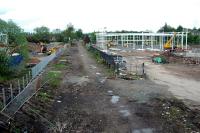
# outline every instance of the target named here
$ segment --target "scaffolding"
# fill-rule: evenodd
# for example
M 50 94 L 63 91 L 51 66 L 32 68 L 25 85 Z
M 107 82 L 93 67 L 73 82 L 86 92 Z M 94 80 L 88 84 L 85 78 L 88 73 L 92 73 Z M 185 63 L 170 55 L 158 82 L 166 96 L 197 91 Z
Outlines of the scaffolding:
M 185 32 L 176 32 L 176 35 L 174 32 L 168 33 L 148 33 L 144 32 L 136 33 L 113 33 L 103 32 L 101 33 L 96 33 L 97 47 L 101 48 L 102 49 L 108 49 L 108 43 L 113 43 L 113 46 L 118 49 L 131 50 L 146 50 L 159 51 L 163 51 L 165 43 L 172 38 L 172 49 L 176 47 L 179 48 L 183 49 L 187 49 L 187 33 Z
M 8 42 L 8 38 L 7 34 L 0 33 L 0 43 L 5 44 L 9 43 Z

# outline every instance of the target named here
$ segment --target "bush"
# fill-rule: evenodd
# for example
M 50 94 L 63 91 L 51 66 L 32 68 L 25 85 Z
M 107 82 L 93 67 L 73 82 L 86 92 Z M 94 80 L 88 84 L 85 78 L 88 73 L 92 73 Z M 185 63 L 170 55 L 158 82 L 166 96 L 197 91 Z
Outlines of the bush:
M 5 53 L 7 52 L 2 51 L 1 53 L 0 51 L 0 76 L 6 76 L 10 74 L 11 72 L 11 70 L 9 66 L 9 56 Z

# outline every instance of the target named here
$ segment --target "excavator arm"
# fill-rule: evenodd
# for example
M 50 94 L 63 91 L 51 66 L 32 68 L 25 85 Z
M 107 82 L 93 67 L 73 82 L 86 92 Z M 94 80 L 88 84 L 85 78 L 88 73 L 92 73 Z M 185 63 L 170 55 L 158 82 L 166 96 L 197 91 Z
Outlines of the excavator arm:
M 176 35 L 176 31 L 173 36 L 164 44 L 164 49 L 172 49 L 172 41 Z

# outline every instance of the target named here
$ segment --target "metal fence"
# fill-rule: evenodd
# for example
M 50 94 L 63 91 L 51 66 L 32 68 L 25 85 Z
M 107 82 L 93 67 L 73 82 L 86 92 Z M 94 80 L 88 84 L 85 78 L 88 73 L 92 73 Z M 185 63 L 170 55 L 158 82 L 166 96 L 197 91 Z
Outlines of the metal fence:
M 54 53 L 52 54 L 51 55 L 44 58 L 43 59 L 43 60 L 31 69 L 32 74 L 32 78 L 34 78 L 46 67 L 48 63 L 56 57 L 56 54 Z
M 113 67 L 114 69 L 118 67 L 123 67 L 125 62 L 123 62 L 123 57 L 120 55 L 114 55 L 108 52 L 106 52 L 102 51 L 97 48 L 93 46 L 90 46 L 89 49 L 91 51 L 101 58 L 109 67 Z
M 109 67 L 113 67 L 116 73 L 118 74 L 122 73 L 127 74 L 129 74 L 144 75 L 144 63 L 136 62 L 139 60 L 135 58 L 134 61 L 130 61 L 133 63 L 130 63 L 128 59 L 127 61 L 123 56 L 119 55 L 113 55 L 108 52 L 107 53 L 102 51 L 97 48 L 93 46 L 90 46 L 89 49 L 90 50 L 94 52 L 96 52 L 96 54 L 100 54 L 99 55 L 103 60 L 106 64 L 108 64 Z
M 7 111 L 10 110 L 6 108 L 13 108 L 15 107 L 11 107 L 12 103 L 16 101 L 18 102 L 16 103 L 23 103 L 31 96 L 37 91 L 38 85 L 37 85 L 40 80 L 38 80 L 38 75 L 40 74 L 50 61 L 51 61 L 62 54 L 64 51 L 66 47 L 56 50 L 58 51 L 46 57 L 39 63 L 35 66 L 24 76 L 6 87 L 4 85 L 0 91 L 0 96 L 2 100 L 2 105 L 0 105 L 2 110 L 1 113 L 6 113 L 5 111 L 9 112 Z M 15 102 L 16 110 L 20 105 L 21 104 L 16 104 Z M 37 84 L 36 82 L 37 80 Z M 36 87 L 33 87 L 34 86 Z

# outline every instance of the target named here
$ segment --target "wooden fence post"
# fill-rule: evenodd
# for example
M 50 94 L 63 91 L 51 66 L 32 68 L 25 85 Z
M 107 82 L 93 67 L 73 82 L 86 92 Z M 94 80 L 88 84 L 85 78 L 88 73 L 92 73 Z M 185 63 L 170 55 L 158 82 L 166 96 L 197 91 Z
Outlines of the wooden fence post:
M 18 79 L 18 93 L 22 92 L 21 91 L 20 85 L 20 81 Z
M 29 71 L 29 78 L 30 82 L 32 78 L 31 75 L 31 71 Z
M 12 84 L 10 84 L 10 90 L 11 96 L 11 100 L 13 100 L 13 91 Z
M 26 84 L 27 86 L 29 82 L 28 78 L 28 75 L 26 73 Z
M 23 75 L 23 90 L 25 87 L 25 80 Z
M 5 90 L 6 89 L 2 88 L 3 98 L 3 102 L 4 108 L 6 105 L 6 99 Z

